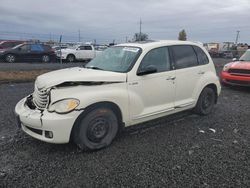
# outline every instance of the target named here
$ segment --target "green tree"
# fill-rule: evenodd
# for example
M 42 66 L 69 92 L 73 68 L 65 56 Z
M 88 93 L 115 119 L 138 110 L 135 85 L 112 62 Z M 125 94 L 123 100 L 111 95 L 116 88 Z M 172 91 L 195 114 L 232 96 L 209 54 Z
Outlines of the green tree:
M 187 40 L 187 36 L 185 30 L 184 29 L 179 32 L 178 40 L 185 41 Z
M 133 40 L 136 41 L 144 41 L 148 40 L 148 35 L 144 33 L 139 34 L 141 33 L 135 33 L 134 36 Z

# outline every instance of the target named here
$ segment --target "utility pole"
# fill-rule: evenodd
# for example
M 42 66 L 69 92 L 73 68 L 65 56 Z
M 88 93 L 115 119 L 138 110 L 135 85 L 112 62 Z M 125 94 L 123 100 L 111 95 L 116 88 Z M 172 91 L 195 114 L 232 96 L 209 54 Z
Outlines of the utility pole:
M 49 35 L 50 38 L 50 42 L 52 38 L 51 36 L 51 33 L 50 31 L 50 37 Z
M 235 44 L 236 44 L 237 46 L 238 42 L 240 31 L 238 30 L 237 32 Z
M 62 68 L 62 58 L 61 45 L 62 39 L 62 35 L 60 35 L 59 44 L 60 49 L 59 47 L 60 51 L 60 65 Z
M 139 41 L 141 41 L 141 30 L 142 22 L 140 17 L 140 28 L 139 37 Z
M 126 44 L 128 41 L 128 36 L 126 36 Z
M 81 33 L 79 28 L 78 33 L 78 41 L 81 42 Z

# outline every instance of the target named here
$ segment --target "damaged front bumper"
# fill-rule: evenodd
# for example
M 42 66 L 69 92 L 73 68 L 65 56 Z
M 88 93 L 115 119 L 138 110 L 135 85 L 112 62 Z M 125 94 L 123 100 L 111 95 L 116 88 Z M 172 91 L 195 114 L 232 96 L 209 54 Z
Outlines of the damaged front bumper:
M 36 109 L 30 109 L 26 103 L 27 98 L 25 98 L 20 101 L 17 104 L 15 108 L 15 112 L 18 117 L 19 124 L 24 132 L 33 137 L 40 140 L 51 143 L 68 143 L 70 139 L 70 137 L 71 131 L 75 121 L 79 115 L 80 115 L 81 111 L 73 111 L 67 114 L 58 114 L 54 112 L 52 113 L 47 111 L 46 109 L 43 111 Z

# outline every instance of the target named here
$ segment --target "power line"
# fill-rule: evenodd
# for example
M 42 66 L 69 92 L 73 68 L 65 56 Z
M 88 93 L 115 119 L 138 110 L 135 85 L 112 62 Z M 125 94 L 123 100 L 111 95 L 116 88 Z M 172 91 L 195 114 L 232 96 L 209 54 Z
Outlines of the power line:
M 85 40 L 92 41 L 93 39 L 93 37 L 82 37 L 80 31 L 79 33 L 78 31 L 78 35 L 64 35 L 63 33 L 61 34 L 54 34 L 50 32 L 51 33 L 38 33 L 20 32 L 6 31 L 0 30 L 0 37 L 18 38 L 19 39 L 26 39 L 34 37 L 40 39 L 45 40 L 49 40 L 51 37 L 51 39 L 60 38 L 60 35 L 63 35 L 64 39 L 67 38 L 67 40 L 70 40 L 75 42 L 80 40 L 80 41 L 84 39 Z M 115 36 L 113 35 L 108 37 L 98 37 L 95 39 L 100 40 L 113 40 L 111 39 Z M 80 33 L 80 36 L 79 34 Z

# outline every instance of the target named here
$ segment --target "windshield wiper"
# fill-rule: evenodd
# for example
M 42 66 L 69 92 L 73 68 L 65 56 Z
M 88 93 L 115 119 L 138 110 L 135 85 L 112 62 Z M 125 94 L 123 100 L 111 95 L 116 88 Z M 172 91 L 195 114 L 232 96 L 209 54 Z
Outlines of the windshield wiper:
M 85 67 L 85 68 L 98 70 L 104 70 L 98 67 L 92 66 L 88 66 L 90 67 Z

